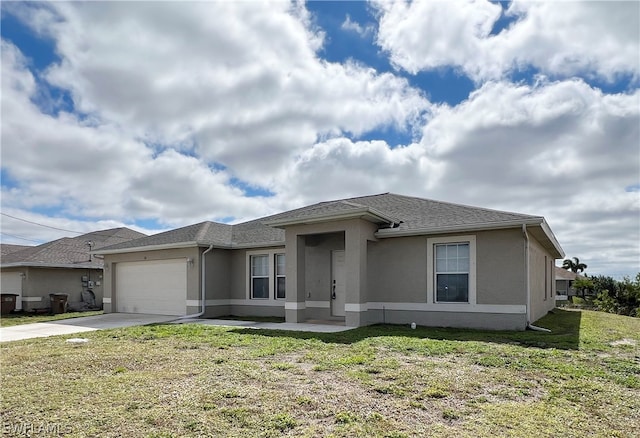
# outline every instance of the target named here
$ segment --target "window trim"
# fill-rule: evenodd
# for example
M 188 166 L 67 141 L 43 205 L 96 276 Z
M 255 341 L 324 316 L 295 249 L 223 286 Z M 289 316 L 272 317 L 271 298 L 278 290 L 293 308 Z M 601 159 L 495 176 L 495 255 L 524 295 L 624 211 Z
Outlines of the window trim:
M 258 302 L 264 302 L 270 300 L 285 301 L 285 299 L 276 299 L 275 278 L 275 258 L 276 254 L 285 254 L 285 248 L 278 248 L 276 249 L 252 250 L 246 252 L 245 265 L 246 263 L 245 278 L 245 295 L 247 300 Z M 269 295 L 267 298 L 254 298 L 252 288 L 252 256 L 267 256 L 268 260 L 268 273 Z
M 273 255 L 274 267 L 274 277 L 273 281 L 274 293 L 274 299 L 282 301 L 286 300 L 286 256 L 284 252 L 278 252 Z M 285 284 L 285 296 L 281 298 L 277 296 L 278 292 L 278 278 L 284 278 Z M 278 259 L 279 256 L 283 256 L 285 258 L 284 273 L 280 274 L 277 273 Z
M 265 297 L 255 297 L 253 292 L 254 279 L 258 278 L 261 279 L 267 279 L 267 284 L 269 285 L 270 278 L 270 265 L 269 258 L 268 254 L 252 254 L 249 258 L 249 279 L 250 299 L 255 300 L 268 300 L 270 297 L 271 290 L 270 285 L 269 287 L 268 294 L 269 296 Z M 258 257 L 263 257 L 267 259 L 267 275 L 253 275 L 253 260 Z
M 454 236 L 427 238 L 427 303 L 431 304 L 442 305 L 469 306 L 476 304 L 476 235 L 460 235 Z M 437 301 L 436 291 L 437 287 L 436 285 L 437 279 L 435 265 L 435 246 L 445 244 L 455 244 L 458 243 L 469 243 L 468 302 L 463 302 Z

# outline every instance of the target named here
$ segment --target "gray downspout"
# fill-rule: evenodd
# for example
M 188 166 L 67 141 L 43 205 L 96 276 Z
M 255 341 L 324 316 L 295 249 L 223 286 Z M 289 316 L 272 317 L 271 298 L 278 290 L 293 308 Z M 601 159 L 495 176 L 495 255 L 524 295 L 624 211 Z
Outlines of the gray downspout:
M 527 328 L 531 330 L 545 332 L 550 333 L 551 330 L 533 325 L 531 322 L 531 314 L 530 307 L 531 299 L 530 276 L 530 260 L 529 241 L 529 237 L 526 228 L 526 224 L 522 224 L 522 230 L 525 241 L 525 260 L 526 270 L 525 268 L 526 276 L 526 297 L 527 295 L 526 312 Z
M 206 309 L 206 254 L 214 249 L 212 243 L 207 250 L 202 253 L 201 272 L 201 311 L 195 314 L 187 315 L 178 318 L 178 320 L 190 318 L 197 318 L 201 316 L 205 313 Z

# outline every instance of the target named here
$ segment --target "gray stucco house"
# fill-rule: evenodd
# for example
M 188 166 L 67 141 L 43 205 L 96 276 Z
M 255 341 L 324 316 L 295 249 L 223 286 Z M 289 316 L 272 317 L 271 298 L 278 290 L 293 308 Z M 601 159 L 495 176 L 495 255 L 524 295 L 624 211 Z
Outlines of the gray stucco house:
M 554 260 L 565 257 L 563 251 L 543 217 L 504 212 L 387 193 L 326 202 L 235 225 L 205 222 L 103 248 L 93 252 L 104 256 L 104 308 L 106 312 L 154 313 L 180 316 L 202 313 L 208 317 L 228 315 L 247 316 L 285 316 L 287 322 L 303 322 L 311 320 L 336 320 L 354 327 L 377 323 L 416 323 L 420 325 L 522 330 L 555 306 Z
M 90 289 L 94 293 L 97 306 L 102 305 L 103 285 L 102 258 L 90 255 L 90 250 L 128 241 L 146 235 L 127 228 L 116 228 L 92 232 L 72 238 L 67 237 L 35 246 L 1 245 L 0 274 L 0 292 L 19 295 L 16 301 L 16 310 L 30 310 L 50 307 L 49 293 L 65 293 L 69 295 L 68 300 L 72 303 L 82 302 L 82 292 Z

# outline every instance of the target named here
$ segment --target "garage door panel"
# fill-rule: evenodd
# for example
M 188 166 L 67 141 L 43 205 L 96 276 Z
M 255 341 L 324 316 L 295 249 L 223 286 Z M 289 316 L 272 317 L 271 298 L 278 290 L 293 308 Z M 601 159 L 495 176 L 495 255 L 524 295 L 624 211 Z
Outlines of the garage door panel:
M 116 306 L 118 312 L 131 313 L 144 313 L 181 316 L 186 313 L 186 259 L 173 259 L 169 260 L 116 263 Z

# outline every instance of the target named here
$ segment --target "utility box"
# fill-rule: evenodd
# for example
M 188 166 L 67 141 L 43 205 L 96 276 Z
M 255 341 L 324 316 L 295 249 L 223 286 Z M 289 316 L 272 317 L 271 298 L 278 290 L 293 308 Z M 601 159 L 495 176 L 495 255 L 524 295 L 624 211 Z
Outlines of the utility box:
M 68 294 L 57 293 L 49 294 L 50 298 L 51 306 L 51 314 L 60 314 L 66 312 L 67 306 Z

